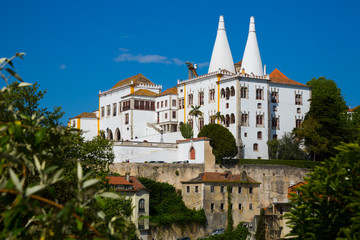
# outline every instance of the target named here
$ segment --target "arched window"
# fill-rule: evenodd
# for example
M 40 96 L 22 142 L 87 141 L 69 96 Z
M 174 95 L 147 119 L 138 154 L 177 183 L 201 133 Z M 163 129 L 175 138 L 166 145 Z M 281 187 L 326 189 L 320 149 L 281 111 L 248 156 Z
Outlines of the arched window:
M 232 86 L 230 90 L 231 94 L 231 96 L 235 96 L 235 90 L 233 86 Z
M 258 144 L 256 143 L 254 144 L 253 145 L 253 151 L 258 151 Z
M 226 127 L 229 127 L 230 121 L 230 117 L 227 113 L 225 120 Z
M 115 139 L 116 141 L 120 141 L 121 137 L 120 131 L 118 127 L 115 132 Z
M 202 118 L 199 118 L 199 126 L 200 132 L 204 126 L 204 118 L 200 117 Z
M 221 92 L 221 98 L 225 98 L 225 91 L 222 87 Z
M 190 157 L 190 160 L 195 160 L 195 151 L 194 147 L 191 147 L 190 150 L 189 155 L 190 155 L 189 159 Z
M 230 90 L 227 86 L 226 91 L 226 99 L 229 99 L 230 95 Z
M 262 139 L 262 132 L 260 131 L 258 132 L 257 133 L 257 139 L 260 139 L 258 140 Z
M 144 199 L 140 199 L 139 202 L 139 208 L 138 206 L 139 213 L 141 213 L 145 212 L 145 200 Z
M 113 140 L 113 134 L 111 130 L 109 129 L 107 132 L 107 139 L 109 140 Z
M 232 114 L 231 115 L 230 123 L 233 124 L 235 123 L 235 116 L 236 115 Z

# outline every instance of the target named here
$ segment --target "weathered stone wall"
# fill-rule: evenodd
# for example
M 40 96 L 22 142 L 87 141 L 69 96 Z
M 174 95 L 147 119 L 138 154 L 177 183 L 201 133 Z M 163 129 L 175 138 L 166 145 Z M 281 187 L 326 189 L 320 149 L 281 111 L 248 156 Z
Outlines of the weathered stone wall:
M 271 204 L 274 198 L 281 200 L 287 197 L 288 189 L 291 183 L 294 184 L 304 180 L 302 178 L 308 174 L 309 170 L 305 169 L 278 165 L 252 165 L 248 165 L 222 166 L 218 165 L 208 166 L 206 167 L 207 171 L 219 172 L 230 171 L 234 174 L 239 174 L 245 171 L 250 177 L 259 182 L 261 182 L 260 189 L 260 207 L 266 207 Z M 177 189 L 182 189 L 181 181 L 186 181 L 196 177 L 205 170 L 204 164 L 179 164 L 157 163 L 116 163 L 111 168 L 112 171 L 123 175 L 127 172 L 134 176 L 148 177 L 154 180 L 171 184 Z

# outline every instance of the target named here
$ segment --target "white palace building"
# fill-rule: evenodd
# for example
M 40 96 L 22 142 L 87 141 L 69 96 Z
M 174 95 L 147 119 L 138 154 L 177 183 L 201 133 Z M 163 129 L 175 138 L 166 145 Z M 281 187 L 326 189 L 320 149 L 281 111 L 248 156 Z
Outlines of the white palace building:
M 293 128 L 299 127 L 309 109 L 311 93 L 310 87 L 290 79 L 277 69 L 266 75 L 266 67 L 262 63 L 256 35 L 254 17 L 250 17 L 250 26 L 246 45 L 242 60 L 238 63 L 234 64 L 227 38 L 223 16 L 220 16 L 218 28 L 209 68 L 207 75 L 191 76 L 186 80 L 178 80 L 175 87 L 162 91 L 162 86 L 154 83 L 141 74 L 119 81 L 110 89 L 99 93 L 99 109 L 90 113 L 83 113 L 69 120 L 69 125 L 82 130 L 85 138 L 89 140 L 103 131 L 107 138 L 114 141 L 114 150 L 116 157 L 116 162 L 128 161 L 133 162 L 157 161 L 172 162 L 183 161 L 191 163 L 203 163 L 208 151 L 209 139 L 200 139 L 184 140 L 179 130 L 182 123 L 189 123 L 193 126 L 195 138 L 203 126 L 210 123 L 218 123 L 228 128 L 235 138 L 239 151 L 238 158 L 257 159 L 268 159 L 268 152 L 267 141 L 276 138 L 280 138 L 286 132 L 291 132 Z M 194 118 L 189 115 L 192 106 L 200 106 L 203 116 L 199 118 Z M 213 120 L 212 116 L 219 112 L 224 116 L 224 120 Z

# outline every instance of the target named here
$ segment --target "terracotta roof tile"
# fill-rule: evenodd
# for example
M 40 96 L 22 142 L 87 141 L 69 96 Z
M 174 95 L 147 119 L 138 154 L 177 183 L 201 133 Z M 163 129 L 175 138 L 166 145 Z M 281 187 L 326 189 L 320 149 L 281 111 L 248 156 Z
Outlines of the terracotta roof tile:
M 173 87 L 173 88 L 166 89 L 166 90 L 159 94 L 159 96 L 162 96 L 170 94 L 177 94 L 177 87 Z
M 112 88 L 112 89 L 129 84 L 133 81 L 134 84 L 138 84 L 143 83 L 155 85 L 155 84 L 151 82 L 151 81 L 141 74 L 137 74 L 137 75 L 121 80 L 115 84 Z
M 94 113 L 85 112 L 83 113 L 82 113 L 72 118 L 69 119 L 82 118 L 97 118 L 96 114 Z
M 159 94 L 156 93 L 152 91 L 145 89 L 140 89 L 136 91 L 135 92 L 125 96 L 123 97 L 134 96 L 144 96 L 155 97 L 159 95 Z
M 347 110 L 347 112 L 352 112 L 359 108 L 360 106 L 360 105 L 351 109 Z
M 133 189 L 129 189 L 117 190 L 120 191 L 139 191 L 143 189 L 148 191 L 144 186 L 136 177 L 130 176 L 129 179 L 131 181 L 127 181 L 125 176 L 108 176 L 107 179 L 109 179 L 109 184 L 118 185 L 132 185 L 133 187 Z
M 183 183 L 200 182 L 237 182 L 252 183 L 261 184 L 250 177 L 244 172 L 241 174 L 222 173 L 210 172 L 200 173 L 196 178 L 186 181 Z
M 294 85 L 305 86 L 307 86 L 303 84 L 290 79 L 287 77 L 281 72 L 277 69 L 276 69 L 270 74 L 270 78 L 271 82 L 285 84 Z
M 239 66 L 243 65 L 242 64 L 242 60 L 240 60 L 240 61 L 234 64 L 234 65 Z

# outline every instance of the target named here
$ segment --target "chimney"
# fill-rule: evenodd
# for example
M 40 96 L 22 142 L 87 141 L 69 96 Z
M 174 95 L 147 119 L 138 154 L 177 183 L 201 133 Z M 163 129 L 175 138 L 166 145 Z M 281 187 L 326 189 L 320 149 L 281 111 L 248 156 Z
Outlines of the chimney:
M 125 177 L 126 181 L 130 182 L 130 172 L 126 172 L 125 175 Z

